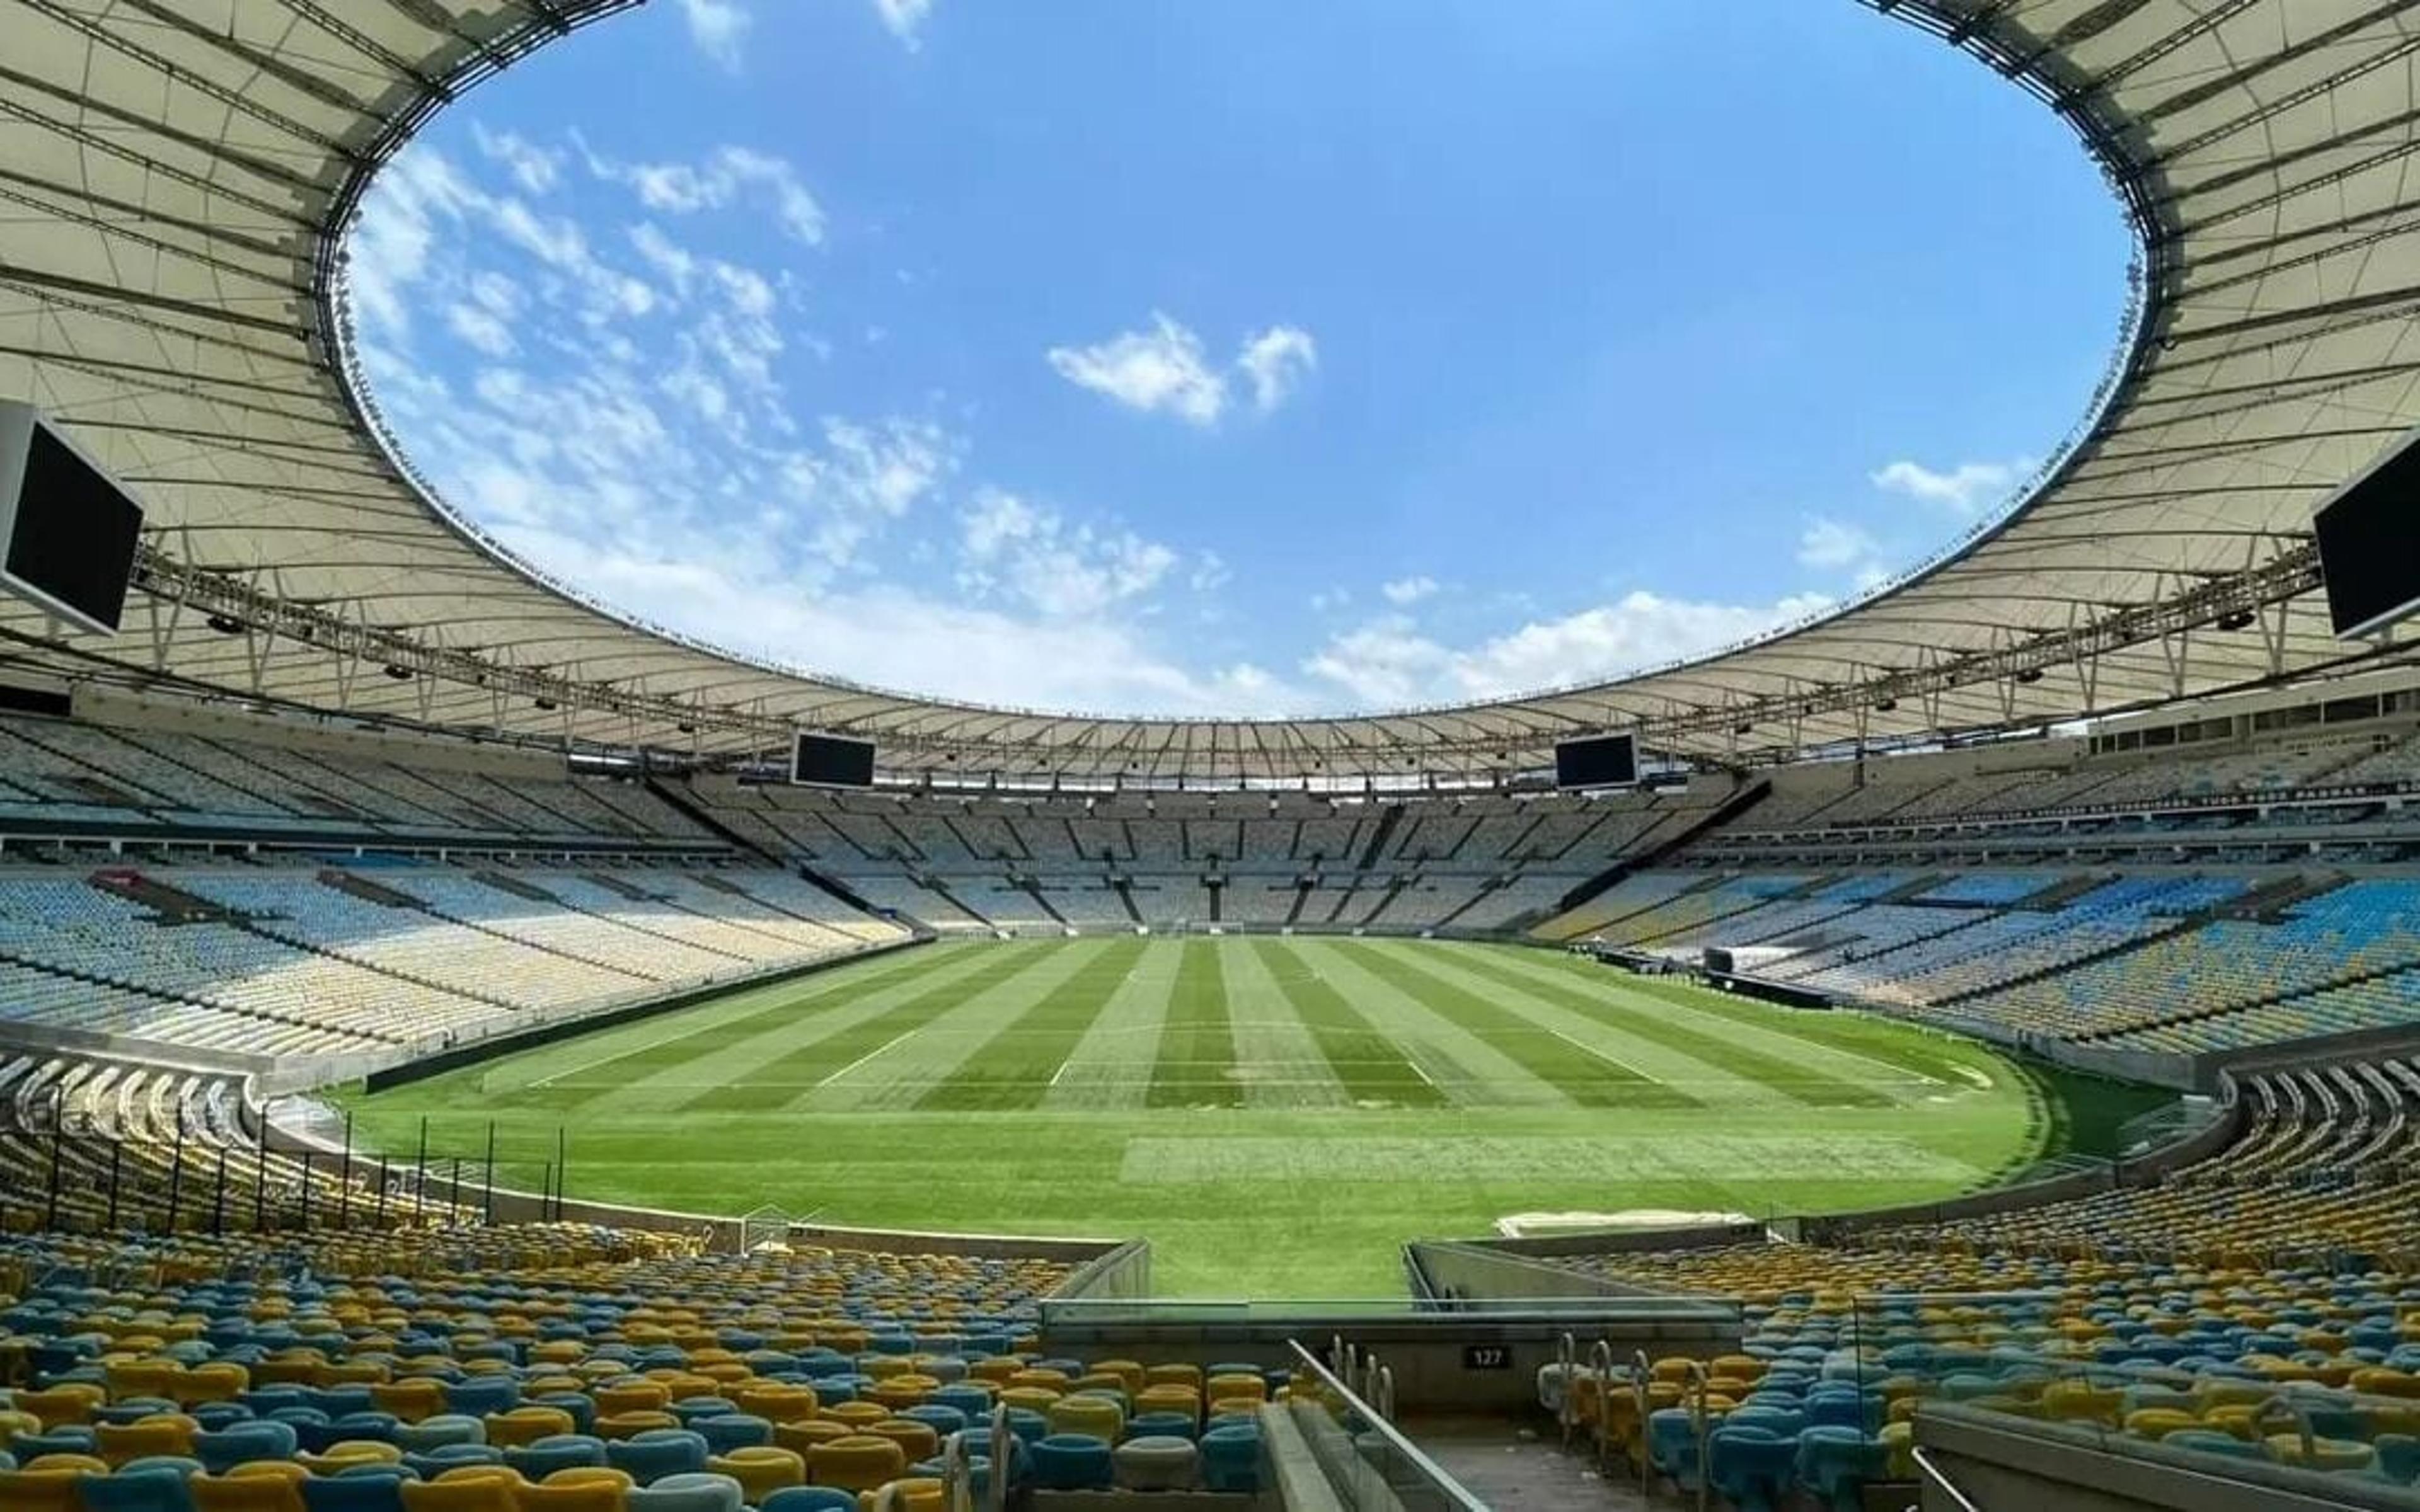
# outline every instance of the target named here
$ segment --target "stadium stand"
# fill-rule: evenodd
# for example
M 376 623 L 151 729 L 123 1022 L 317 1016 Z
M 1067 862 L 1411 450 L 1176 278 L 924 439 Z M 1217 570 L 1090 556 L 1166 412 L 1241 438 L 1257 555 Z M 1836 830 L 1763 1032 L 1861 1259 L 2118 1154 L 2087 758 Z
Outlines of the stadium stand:
M 1820 1239 L 1537 1254 L 1528 1259 L 1616 1286 L 1739 1298 L 1746 1328 L 1739 1355 L 1713 1362 L 1703 1394 L 1693 1397 L 1676 1363 L 1659 1363 L 1647 1381 L 1591 1382 L 1585 1422 L 1609 1450 L 1671 1473 L 1703 1446 L 1719 1479 L 1743 1471 L 1742 1439 L 1777 1439 L 1785 1467 L 1831 1451 L 1821 1424 L 1845 1425 L 1851 1456 L 1845 1480 L 1905 1479 L 1906 1425 L 1926 1403 L 1958 1402 L 1966 1409 L 2401 1483 L 2420 1354 L 2406 1337 L 2407 1276 L 2420 1257 L 2410 1153 L 2420 1073 L 2408 1059 L 2343 1062 L 2253 1074 L 2239 1084 L 2236 1134 L 2206 1158 L 2079 1196 L 1949 1218 L 1836 1220 Z

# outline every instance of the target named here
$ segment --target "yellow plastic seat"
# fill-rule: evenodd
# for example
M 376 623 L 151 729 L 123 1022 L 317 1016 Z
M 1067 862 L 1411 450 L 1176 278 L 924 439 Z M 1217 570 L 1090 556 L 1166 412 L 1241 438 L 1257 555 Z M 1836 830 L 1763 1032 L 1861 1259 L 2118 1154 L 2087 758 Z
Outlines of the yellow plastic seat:
M 2365 1469 L 2376 1458 L 2372 1445 L 2356 1442 L 2321 1438 L 2313 1440 L 2307 1450 L 2300 1434 L 2273 1434 L 2264 1440 L 2272 1457 L 2281 1463 L 2331 1472 Z
M 154 1398 L 178 1399 L 185 1365 L 175 1360 L 139 1359 L 109 1363 L 103 1365 L 107 1391 L 113 1403 L 135 1398 Z
M 743 1499 L 749 1505 L 757 1505 L 777 1489 L 806 1484 L 806 1464 L 802 1454 L 772 1444 L 740 1447 L 723 1455 L 710 1457 L 706 1467 L 710 1473 L 724 1474 L 738 1482 L 743 1489 Z
M 1202 1384 L 1203 1373 L 1199 1365 L 1183 1363 L 1151 1365 L 1144 1371 L 1144 1383 L 1146 1388 L 1162 1385 L 1182 1385 L 1199 1392 Z
M 2175 1432 L 2203 1427 L 2202 1420 L 2191 1412 L 2176 1408 L 2159 1407 L 2141 1409 L 2126 1414 L 2122 1425 L 2124 1431 L 2133 1436 L 2157 1440 Z
M 2063 1380 L 2052 1381 L 2043 1391 L 2042 1403 L 2045 1416 L 2053 1420 L 2072 1422 L 2090 1421 L 2116 1427 L 2123 1403 L 2123 1391 L 2114 1388 L 2097 1388 L 2083 1381 Z
M 742 1412 L 759 1416 L 776 1424 L 803 1422 L 814 1418 L 820 1401 L 813 1387 L 799 1383 L 761 1381 L 740 1389 L 732 1399 Z
M 543 1483 L 516 1485 L 509 1489 L 515 1512 L 626 1512 L 626 1490 L 622 1486 L 609 1482 L 558 1483 L 551 1477 Z
M 900 1446 L 890 1440 L 869 1435 L 854 1435 L 814 1446 L 805 1457 L 808 1484 L 868 1492 L 903 1475 L 908 1462 Z
M 396 1445 L 380 1441 L 349 1440 L 334 1443 L 319 1454 L 299 1453 L 293 1458 L 313 1475 L 318 1477 L 334 1477 L 349 1469 L 363 1466 L 399 1463 L 403 1451 Z
M 304 1512 L 299 1486 L 308 1473 L 301 1465 L 287 1461 L 267 1461 L 238 1466 L 223 1476 L 194 1475 L 188 1477 L 187 1488 L 197 1512 Z
M 209 1362 L 190 1367 L 178 1381 L 178 1394 L 175 1399 L 187 1406 L 230 1401 L 250 1386 L 249 1373 L 241 1365 L 230 1362 Z
M 869 1504 L 877 1509 L 887 1507 L 892 1512 L 946 1512 L 947 1503 L 945 1483 L 936 1477 L 908 1477 L 888 1483 L 873 1494 Z M 861 1497 L 861 1505 L 869 1504 Z
M 890 1411 L 877 1403 L 860 1400 L 834 1404 L 821 1409 L 821 1415 L 829 1420 L 843 1424 L 857 1432 L 890 1417 Z
M 106 1391 L 97 1385 L 80 1381 L 43 1390 L 16 1392 L 9 1402 L 12 1409 L 39 1418 L 44 1429 L 90 1424 L 97 1410 L 107 1402 Z
M 1257 1404 L 1266 1399 L 1267 1389 L 1264 1378 L 1252 1374 L 1231 1373 L 1209 1377 L 1203 1389 L 1205 1396 L 1213 1402 L 1239 1400 Z
M 131 1424 L 101 1423 L 95 1429 L 100 1457 L 114 1468 L 134 1458 L 154 1456 L 191 1457 L 194 1435 L 200 1429 L 195 1420 L 177 1413 L 149 1415 Z
M 1885 1447 L 1886 1461 L 1886 1474 L 1891 1480 L 1914 1481 L 1918 1473 L 1913 1457 L 1913 1424 L 1908 1422 L 1885 1423 L 1879 1431 L 1878 1438 Z
M 997 1399 L 1007 1406 L 1046 1413 L 1052 1405 L 1060 1399 L 1063 1394 L 1053 1389 L 1037 1385 L 1008 1386 L 999 1392 Z
M 1133 1399 L 1136 1415 L 1154 1412 L 1172 1412 L 1185 1414 L 1199 1423 L 1201 1416 L 1202 1402 L 1198 1391 L 1187 1385 L 1171 1383 L 1147 1386 Z
M 456 1478 L 459 1471 L 450 1471 L 432 1482 L 404 1481 L 398 1488 L 405 1512 L 514 1512 L 517 1494 L 526 1483 L 512 1475 L 463 1476 Z M 504 1467 L 471 1465 L 470 1470 L 500 1470 Z
M 520 1447 L 546 1437 L 573 1433 L 577 1426 L 570 1413 L 561 1409 L 542 1406 L 524 1406 L 488 1415 L 483 1419 L 487 1443 L 501 1448 Z
M 429 1417 L 445 1413 L 449 1408 L 442 1384 L 434 1380 L 410 1379 L 367 1383 L 374 1409 L 393 1415 L 405 1424 L 416 1424 Z
M 772 1434 L 775 1445 L 797 1452 L 803 1457 L 815 1445 L 853 1436 L 854 1432 L 846 1424 L 819 1417 L 799 1422 L 775 1422 Z
M 657 1428 L 675 1428 L 681 1427 L 678 1418 L 667 1411 L 634 1411 L 599 1415 L 595 1421 L 592 1430 L 598 1438 L 609 1440 L 621 1440 L 632 1438 L 642 1432 Z
M 14 1512 L 83 1512 L 77 1489 L 80 1481 L 91 1471 L 72 1466 L 60 1468 L 42 1467 L 0 1472 L 0 1506 Z
M 1088 1434 L 1114 1444 L 1122 1438 L 1126 1417 L 1117 1400 L 1106 1396 L 1078 1395 L 1063 1397 L 1047 1405 L 1045 1413 L 1051 1433 Z
M 1091 1368 L 1094 1374 L 1118 1377 L 1124 1389 L 1130 1397 L 1140 1394 L 1146 1384 L 1146 1368 L 1138 1361 L 1124 1359 L 1093 1361 Z
M 673 1398 L 671 1393 L 661 1382 L 649 1381 L 619 1382 L 597 1387 L 590 1395 L 598 1417 L 628 1412 L 659 1412 L 666 1408 Z
M 906 1371 L 876 1381 L 865 1394 L 866 1399 L 888 1408 L 894 1412 L 920 1405 L 942 1384 L 937 1378 L 910 1371 Z
M 910 1463 L 932 1458 L 939 1452 L 939 1435 L 933 1426 L 914 1420 L 893 1418 L 872 1424 L 865 1430 L 869 1435 L 885 1439 L 898 1444 Z

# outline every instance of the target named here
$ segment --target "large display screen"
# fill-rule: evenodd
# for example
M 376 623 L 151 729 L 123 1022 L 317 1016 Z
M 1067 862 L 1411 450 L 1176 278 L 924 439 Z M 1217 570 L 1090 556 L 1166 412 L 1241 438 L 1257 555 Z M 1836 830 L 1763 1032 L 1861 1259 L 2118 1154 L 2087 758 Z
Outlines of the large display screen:
M 796 737 L 790 780 L 801 784 L 845 787 L 870 787 L 874 781 L 875 746 L 869 742 L 802 733 Z
M 30 406 L 0 402 L 0 586 L 88 630 L 112 635 L 119 629 L 144 517 L 142 508 L 116 481 L 65 440 Z
M 1638 777 L 1635 735 L 1622 733 L 1560 743 L 1556 749 L 1557 786 L 1567 790 L 1636 785 Z
M 2407 438 L 2397 448 L 2344 486 L 2317 511 L 2314 519 L 2332 625 L 2336 636 L 2348 638 L 2364 635 L 2412 616 L 2420 607 L 2420 439 Z

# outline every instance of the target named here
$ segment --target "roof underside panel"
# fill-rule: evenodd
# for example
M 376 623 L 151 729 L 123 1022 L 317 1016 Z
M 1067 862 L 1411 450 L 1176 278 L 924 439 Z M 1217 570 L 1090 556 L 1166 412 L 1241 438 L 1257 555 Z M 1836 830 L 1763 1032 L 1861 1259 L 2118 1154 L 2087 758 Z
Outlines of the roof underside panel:
M 1199 779 L 1487 772 L 1539 763 L 1560 737 L 1639 724 L 1658 749 L 1707 758 L 2056 720 L 2288 675 L 2342 660 L 2305 570 L 2311 507 L 2420 419 L 2420 23 L 2412 5 L 2348 0 L 1863 0 L 1967 48 L 2045 100 L 2097 155 L 2143 238 L 2142 319 L 2118 355 L 2098 419 L 2013 516 L 1914 578 L 1826 620 L 1683 667 L 1506 702 L 1366 717 L 1254 721 L 1131 719 L 1000 710 L 892 694 L 734 657 L 622 619 L 506 560 L 414 483 L 382 436 L 345 353 L 341 232 L 369 177 L 430 113 L 514 58 L 627 7 L 621 0 L 0 0 L 0 394 L 37 402 L 138 489 L 149 511 L 146 586 L 114 640 L 75 634 L 14 603 L 0 607 L 8 658 L 42 669 L 533 738 L 730 755 L 777 751 L 794 723 L 876 737 L 892 767 Z M 2258 579 L 2276 602 L 2249 625 L 2226 632 L 2154 611 L 2220 584 Z

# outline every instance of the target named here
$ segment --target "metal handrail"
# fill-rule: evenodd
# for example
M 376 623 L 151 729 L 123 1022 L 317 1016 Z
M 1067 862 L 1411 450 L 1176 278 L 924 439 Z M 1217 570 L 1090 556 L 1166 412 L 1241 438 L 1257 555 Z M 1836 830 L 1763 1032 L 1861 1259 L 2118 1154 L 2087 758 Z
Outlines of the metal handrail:
M 1601 1475 L 1610 1467 L 1610 1413 L 1608 1406 L 1614 1387 L 1615 1367 L 1612 1345 L 1608 1339 L 1601 1338 L 1590 1344 L 1588 1368 L 1596 1381 L 1595 1462 Z
M 1982 1508 L 1962 1491 L 1940 1467 L 1933 1463 L 1925 1447 L 1918 1444 L 1911 1449 L 1911 1458 L 1924 1476 L 1953 1501 L 1962 1512 L 1983 1512 Z
M 1691 1427 L 1697 1455 L 1696 1503 L 1699 1512 L 1706 1512 L 1710 1504 L 1711 1415 L 1710 1392 L 1711 1373 L 1703 1362 L 1693 1359 L 1687 1362 L 1690 1382 L 1694 1389 L 1691 1399 Z
M 1642 1500 L 1652 1500 L 1652 1453 L 1646 1446 L 1646 1430 L 1652 1399 L 1650 1387 L 1652 1378 L 1652 1362 L 1643 1349 L 1634 1350 L 1632 1371 L 1633 1391 L 1642 1446 L 1637 1464 L 1640 1479 L 1640 1493 Z
M 1355 1414 L 1398 1456 L 1429 1481 L 1450 1506 L 1458 1512 L 1492 1512 L 1486 1504 L 1473 1495 L 1427 1456 L 1387 1417 L 1351 1389 L 1296 1340 L 1288 1339 L 1288 1348 L 1294 1351 L 1299 1368 L 1305 1369 L 1351 1413 Z
M 1575 1335 L 1568 1330 L 1559 1334 L 1557 1343 L 1556 1365 L 1560 1377 L 1560 1393 L 1556 1412 L 1562 1449 L 1568 1453 L 1578 1417 L 1576 1403 L 1578 1361 Z

